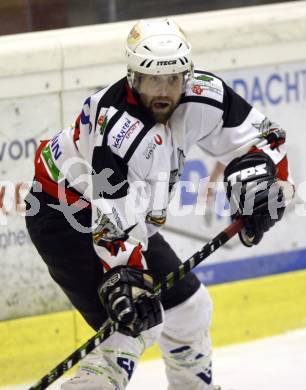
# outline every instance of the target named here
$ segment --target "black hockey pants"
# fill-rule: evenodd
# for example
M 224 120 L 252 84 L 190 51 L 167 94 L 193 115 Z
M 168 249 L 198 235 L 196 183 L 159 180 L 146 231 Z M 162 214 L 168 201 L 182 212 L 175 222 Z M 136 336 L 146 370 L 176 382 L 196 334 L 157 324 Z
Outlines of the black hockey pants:
M 26 225 L 32 241 L 48 268 L 51 277 L 58 283 L 73 305 L 82 315 L 90 326 L 96 330 L 100 328 L 107 318 L 107 314 L 102 306 L 97 293 L 97 288 L 100 283 L 103 272 L 102 266 L 93 247 L 91 233 L 81 233 L 74 229 L 66 219 L 63 213 L 48 206 L 48 204 L 58 204 L 57 200 L 45 193 L 37 193 L 33 194 L 40 202 L 39 212 L 34 216 L 26 215 Z M 159 280 L 179 266 L 180 260 L 170 246 L 158 232 L 149 239 L 148 248 L 144 253 L 148 266 L 156 280 Z M 193 273 L 189 273 L 184 279 L 175 284 L 173 288 L 162 295 L 161 299 L 164 309 L 169 309 L 183 302 L 193 294 L 199 287 L 200 283 L 198 279 Z M 74 216 L 82 226 L 91 226 L 91 209 L 87 208 L 77 212 Z

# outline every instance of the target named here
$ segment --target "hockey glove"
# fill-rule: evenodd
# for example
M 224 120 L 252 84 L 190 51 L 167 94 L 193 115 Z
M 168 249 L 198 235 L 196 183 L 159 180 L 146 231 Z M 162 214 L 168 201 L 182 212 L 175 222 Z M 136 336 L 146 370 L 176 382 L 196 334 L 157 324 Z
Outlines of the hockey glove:
M 224 174 L 224 180 L 227 186 L 227 199 L 229 200 L 233 219 L 242 217 L 244 222 L 244 227 L 239 234 L 240 239 L 243 244 L 248 247 L 258 244 L 266 231 L 282 218 L 285 209 L 283 192 L 276 177 L 276 166 L 270 157 L 266 154 L 262 152 L 249 153 L 233 160 L 226 168 Z
M 137 337 L 140 333 L 157 325 L 162 322 L 162 310 L 160 301 L 157 295 L 154 294 L 154 282 L 152 277 L 148 271 L 143 271 L 127 266 L 116 266 L 105 274 L 98 289 L 98 293 L 102 303 L 111 319 L 119 324 L 118 331 L 129 336 Z

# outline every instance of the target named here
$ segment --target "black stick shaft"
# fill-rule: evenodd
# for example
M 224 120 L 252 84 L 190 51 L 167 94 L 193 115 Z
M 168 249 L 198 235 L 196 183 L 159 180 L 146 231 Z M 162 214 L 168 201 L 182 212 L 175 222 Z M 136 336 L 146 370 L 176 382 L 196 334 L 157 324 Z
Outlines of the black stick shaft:
M 199 251 L 180 265 L 177 271 L 169 273 L 161 282 L 156 285 L 155 289 L 155 293 L 168 290 L 173 287 L 176 281 L 180 280 L 200 263 L 228 241 L 232 237 L 242 229 L 243 225 L 241 220 L 237 219 L 228 227 L 210 241 Z M 96 334 L 48 373 L 28 390 L 44 390 L 87 355 L 117 330 L 117 323 L 110 323 L 97 332 Z
M 237 219 L 230 225 L 224 230 L 206 244 L 201 250 L 197 252 L 183 263 L 179 266 L 177 270 L 168 274 L 161 282 L 156 285 L 155 290 L 156 293 L 170 289 L 177 281 L 183 279 L 185 275 L 193 269 L 204 260 L 213 253 L 220 247 L 224 245 L 227 241 L 240 231 L 243 226 L 243 223 L 241 219 Z
M 46 375 L 39 380 L 36 384 L 32 386 L 29 390 L 41 390 L 45 389 L 54 382 L 83 358 L 87 355 L 117 330 L 117 325 L 114 323 L 110 323 L 104 327 L 100 330 L 91 338 L 85 343 L 54 368 Z

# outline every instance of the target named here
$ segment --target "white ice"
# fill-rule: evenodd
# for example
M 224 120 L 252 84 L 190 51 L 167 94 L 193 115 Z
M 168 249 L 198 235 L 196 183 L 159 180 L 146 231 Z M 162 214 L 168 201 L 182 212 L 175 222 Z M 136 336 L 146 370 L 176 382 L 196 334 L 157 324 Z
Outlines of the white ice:
M 248 343 L 214 349 L 214 373 L 215 383 L 221 385 L 223 390 L 306 390 L 306 329 L 304 329 Z M 167 386 L 166 379 L 163 368 L 163 364 L 161 360 L 154 360 L 156 361 L 144 362 L 140 364 L 128 388 L 130 390 L 166 390 Z M 0 390 L 23 390 L 28 389 L 31 385 L 17 386 L 1 387 Z M 59 390 L 59 385 L 63 379 L 60 379 L 48 388 L 51 390 Z

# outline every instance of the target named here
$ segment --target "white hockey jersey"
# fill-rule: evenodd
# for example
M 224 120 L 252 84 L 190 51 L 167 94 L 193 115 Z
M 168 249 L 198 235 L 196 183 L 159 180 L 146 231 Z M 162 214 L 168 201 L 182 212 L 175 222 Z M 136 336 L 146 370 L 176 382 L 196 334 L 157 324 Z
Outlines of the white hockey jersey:
M 180 102 L 168 121 L 166 125 L 154 121 L 145 108 L 138 104 L 125 78 L 89 97 L 86 101 L 74 127 L 70 127 L 60 132 L 51 140 L 43 142 L 36 155 L 36 180 L 41 183 L 44 191 L 70 205 L 74 209 L 90 205 L 92 209 L 92 222 L 93 244 L 97 253 L 106 269 L 119 265 L 127 264 L 141 268 L 146 266 L 142 251 L 146 249 L 148 237 L 156 232 L 166 221 L 166 212 L 171 194 L 183 171 L 185 157 L 190 149 L 195 144 L 224 164 L 228 164 L 233 158 L 243 154 L 255 143 L 262 132 L 277 126 L 239 96 L 219 78 L 209 73 L 196 71 L 194 76 Z M 288 180 L 288 173 L 286 153 L 283 146 L 272 151 L 268 146 L 263 149 L 273 160 L 278 167 L 278 177 L 283 180 Z M 72 217 L 70 222 L 73 227 L 82 231 L 83 227 L 77 224 L 69 210 L 66 217 Z

